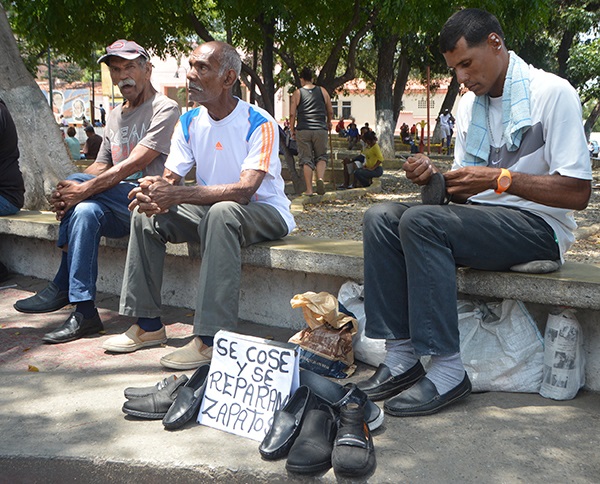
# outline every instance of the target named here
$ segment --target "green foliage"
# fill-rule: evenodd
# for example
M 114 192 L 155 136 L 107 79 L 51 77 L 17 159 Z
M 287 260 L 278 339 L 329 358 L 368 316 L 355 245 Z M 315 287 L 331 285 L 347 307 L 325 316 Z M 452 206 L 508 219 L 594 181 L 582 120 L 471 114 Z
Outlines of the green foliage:
M 159 53 L 172 52 L 182 49 L 187 42 L 187 36 L 193 33 L 188 13 L 188 0 L 171 0 L 167 2 L 160 0 L 99 0 L 89 4 L 74 0 L 0 0 L 7 11 L 11 25 L 17 37 L 26 39 L 30 49 L 40 55 L 49 48 L 82 66 L 89 66 L 95 62 L 94 53 L 119 38 L 132 39 L 150 49 L 155 50 Z
M 600 100 L 600 38 L 594 38 L 579 43 L 572 48 L 570 58 L 568 64 L 568 75 L 572 83 L 578 87 L 581 96 L 584 102 L 592 98 Z
M 201 38 L 226 40 L 248 52 L 247 64 L 251 66 L 253 53 L 258 61 L 256 71 L 272 93 L 275 88 L 295 82 L 299 69 L 306 65 L 324 74 L 320 81 L 334 89 L 357 75 L 376 81 L 379 45 L 394 45 L 383 41 L 397 38 L 395 50 L 385 54 L 394 58 L 394 69 L 398 66 L 400 56 L 423 74 L 429 65 L 433 78 L 449 74 L 444 61 L 438 50 L 438 34 L 445 20 L 460 7 L 486 8 L 497 16 L 504 27 L 507 45 L 536 66 L 556 72 L 563 68 L 559 50 L 573 36 L 566 63 L 567 76 L 584 97 L 598 97 L 598 41 L 594 40 L 600 20 L 598 0 L 307 0 L 301 2 L 285 0 L 119 0 L 96 0 L 91 4 L 74 0 L 0 0 L 6 10 L 26 63 L 33 71 L 36 64 L 45 63 L 49 48 L 54 57 L 77 63 L 83 68 L 97 68 L 95 61 L 106 45 L 119 38 L 133 39 L 159 55 L 189 53 L 190 46 Z M 580 38 L 579 33 L 591 34 Z

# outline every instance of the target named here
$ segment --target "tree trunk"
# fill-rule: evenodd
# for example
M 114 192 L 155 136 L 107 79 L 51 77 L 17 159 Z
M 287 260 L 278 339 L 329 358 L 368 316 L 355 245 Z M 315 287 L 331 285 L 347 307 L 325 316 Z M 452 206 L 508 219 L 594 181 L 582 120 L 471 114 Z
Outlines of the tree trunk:
M 264 104 L 262 107 L 267 110 L 274 117 L 275 92 L 273 72 L 274 70 L 274 48 L 273 44 L 274 40 L 275 24 L 275 19 L 264 19 L 264 15 L 261 14 L 258 21 L 263 30 L 262 69 L 262 73 L 265 90 L 264 89 L 262 99 Z
M 570 49 L 573 43 L 573 40 L 575 36 L 575 32 L 568 29 L 563 33 L 557 54 L 558 66 L 558 75 L 563 78 L 568 79 L 567 72 L 569 56 L 570 56 Z
M 406 55 L 401 54 L 399 59 L 396 78 L 394 86 L 393 97 L 393 126 L 395 130 L 401 109 L 402 109 L 402 101 L 410 71 L 410 64 Z
M 594 107 L 585 122 L 584 127 L 586 139 L 589 139 L 593 127 L 600 116 L 600 100 Z
M 387 159 L 393 159 L 395 155 L 394 142 L 394 130 L 395 126 L 393 122 L 394 117 L 393 100 L 394 58 L 398 37 L 393 35 L 388 37 L 380 39 L 378 47 L 378 70 L 376 82 L 375 97 L 376 123 L 375 129 L 383 156 Z
M 0 6 L 0 96 L 5 102 L 14 120 L 19 138 L 20 166 L 25 181 L 25 209 L 35 210 L 48 209 L 47 196 L 61 179 L 76 171 L 61 135 L 60 131 L 46 98 L 25 66 L 22 60 L 4 9 Z

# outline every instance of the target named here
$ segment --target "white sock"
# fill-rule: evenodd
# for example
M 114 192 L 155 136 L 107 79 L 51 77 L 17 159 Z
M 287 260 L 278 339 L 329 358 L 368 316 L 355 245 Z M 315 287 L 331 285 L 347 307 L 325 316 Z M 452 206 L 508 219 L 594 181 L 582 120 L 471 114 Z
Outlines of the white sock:
M 397 376 L 405 372 L 411 368 L 417 363 L 418 359 L 414 352 L 411 340 L 409 338 L 404 340 L 386 340 L 385 342 L 386 354 L 384 364 L 389 368 L 392 375 Z
M 453 389 L 461 383 L 465 376 L 465 369 L 460 357 L 460 353 L 448 356 L 431 356 L 431 363 L 427 372 L 427 378 L 434 383 L 439 394 L 442 395 Z

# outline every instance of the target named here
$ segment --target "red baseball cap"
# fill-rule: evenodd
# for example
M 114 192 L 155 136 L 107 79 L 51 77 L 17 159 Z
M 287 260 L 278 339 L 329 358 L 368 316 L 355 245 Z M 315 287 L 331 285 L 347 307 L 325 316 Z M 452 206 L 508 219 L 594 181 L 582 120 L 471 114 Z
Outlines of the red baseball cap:
M 115 56 L 130 60 L 136 59 L 141 56 L 148 60 L 150 58 L 146 50 L 134 41 L 121 39 L 116 41 L 106 48 L 106 54 L 100 57 L 97 62 L 104 62 L 108 64 L 107 59 L 112 56 Z

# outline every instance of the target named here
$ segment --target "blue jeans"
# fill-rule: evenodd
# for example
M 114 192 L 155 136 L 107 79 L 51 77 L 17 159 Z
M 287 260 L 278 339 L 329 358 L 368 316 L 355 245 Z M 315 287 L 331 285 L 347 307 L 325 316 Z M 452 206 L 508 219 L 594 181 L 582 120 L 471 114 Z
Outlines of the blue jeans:
M 544 259 L 558 260 L 560 256 L 553 230 L 538 216 L 519 210 L 496 206 L 448 204 L 439 206 L 384 203 L 373 207 L 366 212 L 364 218 L 364 281 L 366 324 L 366 335 L 371 338 L 396 339 L 411 339 L 417 355 L 451 355 L 459 352 L 459 340 L 457 306 L 456 266 L 466 266 L 482 270 L 505 271 L 515 264 Z
M 12 215 L 18 212 L 19 208 L 15 206 L 11 203 L 5 198 L 1 195 L 0 196 L 0 216 L 11 215 Z
M 379 166 L 373 170 L 369 170 L 365 168 L 355 169 L 354 174 L 355 180 L 358 180 L 359 186 L 366 187 L 370 186 L 372 183 L 372 179 L 375 178 L 381 177 L 383 173 L 383 169 L 382 166 Z
M 96 283 L 98 271 L 98 250 L 101 237 L 118 238 L 128 235 L 130 227 L 130 213 L 128 209 L 129 200 L 126 195 L 137 185 L 127 182 L 121 182 L 117 185 L 103 192 L 92 196 L 73 207 L 66 213 L 60 224 L 57 246 L 62 248 L 67 244 L 67 252 L 63 254 L 61 265 L 55 277 L 54 282 L 60 289 L 69 291 L 69 299 L 71 303 L 94 300 L 96 295 Z M 70 176 L 66 179 L 81 182 L 91 179 L 93 175 L 78 173 Z

